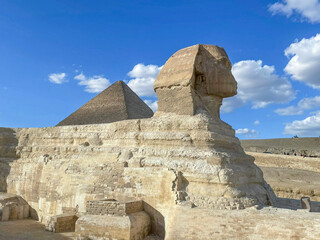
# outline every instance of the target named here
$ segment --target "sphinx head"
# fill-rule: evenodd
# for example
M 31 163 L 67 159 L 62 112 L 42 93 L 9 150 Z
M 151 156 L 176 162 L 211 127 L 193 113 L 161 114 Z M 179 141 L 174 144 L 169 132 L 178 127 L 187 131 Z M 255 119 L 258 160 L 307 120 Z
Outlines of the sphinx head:
M 234 78 L 231 72 L 232 66 L 224 49 L 220 47 L 213 45 L 199 45 L 198 54 L 195 60 L 194 69 L 195 75 L 192 79 L 192 86 L 196 91 L 200 88 L 203 94 L 218 96 L 223 98 L 230 97 L 236 95 L 237 91 L 237 83 Z
M 213 45 L 205 45 L 199 44 L 178 51 L 168 59 L 159 74 L 154 84 L 154 88 L 158 96 L 158 111 L 163 112 L 173 112 L 180 114 L 194 115 L 202 111 L 207 111 L 210 115 L 219 117 L 219 111 L 223 98 L 234 96 L 237 92 L 237 84 L 231 72 L 231 64 L 226 53 L 223 48 Z

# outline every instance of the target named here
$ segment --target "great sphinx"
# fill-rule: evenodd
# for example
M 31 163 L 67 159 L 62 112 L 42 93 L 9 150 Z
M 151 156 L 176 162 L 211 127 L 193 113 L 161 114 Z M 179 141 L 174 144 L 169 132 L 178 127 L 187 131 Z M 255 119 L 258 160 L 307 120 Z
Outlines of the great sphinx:
M 174 215 L 174 210 L 178 207 L 214 209 L 243 209 L 254 206 L 262 206 L 270 204 L 270 200 L 262 172 L 254 163 L 254 158 L 245 154 L 232 127 L 221 120 L 219 112 L 223 98 L 235 95 L 237 90 L 237 84 L 231 72 L 231 64 L 223 48 L 212 45 L 199 44 L 181 50 L 172 55 L 163 67 L 155 82 L 154 87 L 158 97 L 159 110 L 150 118 L 118 121 L 105 124 L 94 124 L 25 129 L 0 129 L 3 133 L 0 137 L 0 142 L 11 144 L 0 147 L 0 156 L 4 159 L 1 164 L 5 167 L 0 179 L 5 184 L 0 186 L 1 191 L 21 196 L 30 206 L 32 216 L 43 222 L 49 217 L 67 212 L 75 212 L 80 216 L 85 215 L 87 202 L 102 199 L 114 199 L 118 201 L 131 201 L 138 200 L 144 202 L 144 210 L 150 217 L 152 225 L 152 232 L 164 238 L 167 226 L 165 221 Z M 86 217 L 82 220 L 90 224 L 92 218 Z
M 255 205 L 266 205 L 271 203 L 268 197 L 268 191 L 265 187 L 262 171 L 255 165 L 253 157 L 246 155 L 241 147 L 239 142 L 232 127 L 224 122 L 220 118 L 220 109 L 223 98 L 231 97 L 237 94 L 237 83 L 234 78 L 231 71 L 232 66 L 227 54 L 223 48 L 218 46 L 212 45 L 199 44 L 182 49 L 173 54 L 167 61 L 160 72 L 154 84 L 154 89 L 158 97 L 158 110 L 155 117 L 167 116 L 169 119 L 172 114 L 183 116 L 188 119 L 187 115 L 200 118 L 207 123 L 206 129 L 209 136 L 205 144 L 210 148 L 211 156 L 205 159 L 206 169 L 201 176 L 195 175 L 192 179 L 201 184 L 193 189 L 187 189 L 188 195 L 193 196 L 205 192 L 205 196 L 201 196 L 202 201 L 198 202 L 197 197 L 192 200 L 195 205 L 203 205 L 212 207 L 236 209 L 243 208 Z M 202 184 L 206 185 L 206 191 L 201 188 Z

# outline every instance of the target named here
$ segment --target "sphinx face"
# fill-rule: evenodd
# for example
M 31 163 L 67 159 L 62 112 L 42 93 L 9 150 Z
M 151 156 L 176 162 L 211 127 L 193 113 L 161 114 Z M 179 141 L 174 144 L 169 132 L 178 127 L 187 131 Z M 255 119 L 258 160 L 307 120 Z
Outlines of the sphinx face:
M 218 59 L 217 63 L 211 68 L 215 68 L 216 74 L 216 75 L 211 78 L 210 76 L 208 79 L 208 83 L 209 87 L 208 90 L 208 94 L 210 94 L 220 96 L 224 98 L 229 97 L 231 97 L 237 94 L 237 83 L 231 72 L 231 64 L 228 58 L 227 57 L 223 57 L 223 58 Z
M 237 94 L 237 83 L 234 78 L 231 71 L 231 63 L 229 60 L 227 55 L 223 49 L 216 46 L 210 45 L 202 45 L 199 55 L 196 62 L 196 79 L 199 79 L 199 75 L 203 81 L 202 81 L 206 86 L 206 91 L 208 95 L 213 95 L 218 96 L 224 98 L 233 96 Z M 196 85 L 200 85 L 197 82 Z

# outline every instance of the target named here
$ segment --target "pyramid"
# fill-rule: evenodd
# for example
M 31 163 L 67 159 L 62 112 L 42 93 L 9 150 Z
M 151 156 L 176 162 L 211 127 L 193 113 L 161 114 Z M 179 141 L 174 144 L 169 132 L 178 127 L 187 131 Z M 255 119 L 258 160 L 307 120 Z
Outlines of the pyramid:
M 149 118 L 153 116 L 153 111 L 122 81 L 117 81 L 112 85 L 108 88 L 103 91 L 81 107 L 69 116 L 57 124 L 57 126 L 74 125 L 98 124 L 105 123 L 109 123 L 129 119 L 134 119 Z

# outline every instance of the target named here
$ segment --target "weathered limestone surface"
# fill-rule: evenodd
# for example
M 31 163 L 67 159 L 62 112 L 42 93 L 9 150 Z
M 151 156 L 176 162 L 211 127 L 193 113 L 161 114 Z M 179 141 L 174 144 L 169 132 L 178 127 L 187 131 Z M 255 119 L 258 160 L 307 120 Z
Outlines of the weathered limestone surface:
M 79 212 L 85 212 L 86 202 L 94 199 L 113 198 L 126 201 L 138 199 L 143 200 L 158 211 L 164 216 L 166 209 L 178 203 L 187 201 L 196 206 L 215 208 L 239 209 L 258 204 L 267 204 L 266 191 L 261 184 L 263 180 L 261 171 L 252 163 L 253 159 L 243 153 L 238 140 L 234 136 L 234 130 L 227 124 L 220 125 L 214 123 L 205 115 L 189 116 L 176 116 L 171 114 L 143 120 L 131 120 L 109 124 L 78 126 L 74 127 L 69 126 L 37 129 L 15 129 L 19 143 L 17 147 L 20 158 L 9 163 L 10 173 L 7 178 L 8 192 L 20 195 L 36 210 L 40 220 L 47 216 L 62 214 L 64 208 L 78 208 Z
M 16 147 L 20 153 L 20 158 L 12 163 L 10 173 L 7 179 L 8 187 L 8 192 L 16 192 L 32 204 L 37 203 L 40 215 L 44 212 L 57 214 L 57 210 L 61 211 L 63 206 L 68 207 L 79 205 L 79 211 L 83 211 L 86 201 L 98 197 L 105 198 L 128 199 L 143 198 L 149 196 L 158 202 L 167 201 L 171 202 L 188 200 L 198 206 L 237 209 L 258 204 L 267 204 L 265 189 L 261 186 L 263 180 L 261 171 L 253 164 L 253 158 L 244 154 L 230 126 L 212 123 L 206 116 L 202 115 L 191 117 L 169 115 L 151 119 L 126 121 L 102 125 L 92 125 L 72 127 L 60 127 L 37 129 L 16 129 L 20 144 Z M 161 182 L 166 182 L 171 186 L 164 190 L 166 185 Z M 145 181 L 145 186 L 139 187 Z M 49 206 L 52 201 L 55 205 Z
M 186 115 L 193 115 L 204 111 L 208 113 L 215 119 L 220 119 L 219 111 L 223 98 L 236 95 L 237 91 L 237 84 L 231 72 L 231 64 L 224 49 L 214 45 L 197 44 L 180 50 L 168 59 L 159 74 L 155 82 L 154 87 L 158 97 L 158 114 L 162 112 L 171 112 Z
M 7 188 L 7 181 L 6 179 L 10 171 L 10 169 L 9 162 L 10 162 L 18 158 L 17 154 L 16 153 L 16 147 L 18 143 L 18 139 L 17 139 L 15 134 L 15 130 L 8 128 L 0 128 L 0 160 L 1 158 L 0 165 L 0 192 L 6 192 Z

